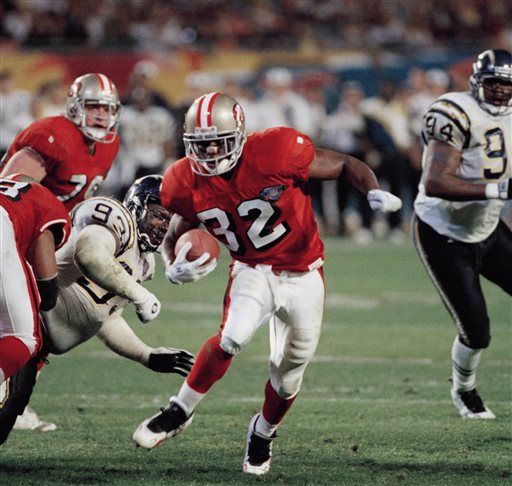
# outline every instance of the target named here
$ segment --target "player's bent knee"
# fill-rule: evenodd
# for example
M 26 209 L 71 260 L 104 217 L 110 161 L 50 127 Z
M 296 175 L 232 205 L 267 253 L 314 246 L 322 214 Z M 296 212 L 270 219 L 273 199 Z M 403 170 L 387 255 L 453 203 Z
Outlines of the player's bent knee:
M 472 349 L 484 349 L 488 347 L 490 343 L 491 339 L 491 335 L 487 334 L 486 335 L 469 337 L 469 341 L 467 345 Z
M 235 295 L 230 304 L 228 318 L 222 331 L 220 347 L 225 351 L 233 355 L 237 355 L 245 348 L 260 325 L 267 320 L 269 316 L 265 312 L 260 302 L 251 296 Z
M 271 382 L 272 386 L 281 399 L 289 400 L 294 397 L 299 391 L 302 383 L 304 368 L 301 370 L 296 370 L 292 373 L 288 373 L 282 376 L 276 375 L 271 376 Z
M 243 349 L 245 346 L 238 343 L 229 337 L 227 336 L 222 336 L 220 342 L 220 347 L 227 353 L 233 356 L 237 356 Z
M 30 334 L 21 334 L 16 336 L 16 340 L 17 338 L 21 344 L 21 346 L 25 345 L 26 351 L 27 349 L 31 356 L 32 355 L 37 351 L 40 345 L 39 341 L 34 335 Z
M 3 352 L 0 356 L 0 367 L 5 378 L 9 378 L 28 362 L 32 354 L 37 350 L 38 342 L 32 335 L 29 339 L 24 336 L 7 336 L 0 339 L 0 348 Z
M 302 376 L 298 378 L 293 380 L 285 380 L 282 384 L 278 391 L 278 395 L 282 398 L 287 400 L 293 398 L 299 392 L 302 382 Z
M 318 342 L 320 334 L 320 329 L 295 329 L 290 336 L 290 340 L 284 351 L 284 355 L 289 362 L 299 365 L 308 363 L 313 358 Z

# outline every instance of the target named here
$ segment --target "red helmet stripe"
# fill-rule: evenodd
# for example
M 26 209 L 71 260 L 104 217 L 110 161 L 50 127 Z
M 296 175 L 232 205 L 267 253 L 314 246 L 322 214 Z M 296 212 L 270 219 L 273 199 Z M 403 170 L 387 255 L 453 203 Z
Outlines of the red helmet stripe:
M 109 77 L 105 76 L 104 76 L 106 79 L 108 83 L 109 89 L 112 94 L 113 91 L 113 84 Z
M 219 93 L 210 93 L 211 97 L 209 101 L 206 116 L 207 114 L 207 126 L 209 127 L 213 125 L 212 114 L 214 102 L 219 95 Z
M 212 126 L 213 121 L 212 116 L 213 107 L 215 100 L 219 95 L 219 93 L 213 92 L 205 95 L 201 97 L 199 101 L 198 106 L 196 117 L 196 126 L 203 128 Z
M 198 105 L 198 107 L 196 115 L 196 125 L 197 127 L 201 127 L 201 113 L 204 100 L 207 95 L 203 95 L 200 99 Z
M 96 76 L 100 84 L 102 92 L 103 91 L 105 90 L 105 86 L 104 82 L 102 78 L 102 75 L 98 73 L 95 73 Z
M 113 92 L 111 80 L 105 75 L 100 73 L 96 73 L 96 75 L 100 83 L 102 91 L 106 91 L 107 93 L 111 93 Z

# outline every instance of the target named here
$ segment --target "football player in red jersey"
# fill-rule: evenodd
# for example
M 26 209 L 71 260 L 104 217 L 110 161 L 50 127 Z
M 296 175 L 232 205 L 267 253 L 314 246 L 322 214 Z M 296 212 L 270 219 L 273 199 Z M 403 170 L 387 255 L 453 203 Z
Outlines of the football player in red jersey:
M 194 281 L 208 274 L 215 267 L 216 261 L 206 262 L 210 256 L 206 253 L 191 263 L 185 259 L 191 244 L 184 245 L 178 254 L 174 256 L 174 245 L 180 233 L 201 223 L 227 247 L 233 257 L 220 332 L 204 343 L 188 378 L 176 396 L 171 397 L 169 405 L 139 425 L 132 438 L 138 445 L 150 449 L 186 428 L 192 421 L 194 409 L 214 383 L 224 375 L 234 357 L 244 349 L 260 326 L 269 321 L 271 330 L 270 378 L 266 385 L 263 409 L 250 420 L 243 472 L 260 475 L 269 471 L 272 442 L 277 428 L 297 396 L 305 368 L 314 355 L 320 334 L 325 292 L 322 271 L 324 250 L 305 185 L 309 178 L 332 179 L 343 177 L 366 195 L 372 208 L 387 212 L 401 209 L 401 199 L 380 189 L 376 177 L 366 164 L 350 156 L 328 150 L 316 149 L 307 136 L 293 129 L 280 127 L 254 133 L 246 137 L 243 110 L 235 100 L 225 94 L 209 93 L 197 99 L 186 114 L 184 140 L 187 156 L 173 164 L 164 175 L 161 192 L 162 205 L 181 217 L 180 221 L 175 220 L 164 244 L 164 258 L 168 280 L 177 284 Z
M 78 77 L 71 85 L 67 96 L 66 116 L 56 116 L 43 118 L 34 122 L 17 135 L 3 160 L 0 176 L 5 177 L 10 174 L 21 173 L 28 175 L 49 189 L 70 211 L 77 203 L 93 195 L 105 177 L 117 154 L 119 147 L 119 139 L 117 132 L 120 110 L 120 103 L 116 87 L 107 76 L 97 73 L 91 73 Z
M 19 176 L 7 179 L 0 179 L 0 253 L 2 264 L 0 271 L 0 369 L 0 385 L 11 376 L 39 351 L 41 344 L 41 329 L 39 310 L 49 310 L 55 305 L 57 297 L 57 268 L 55 251 L 64 244 L 70 234 L 70 222 L 67 210 L 47 189 L 36 183 L 26 182 L 27 177 Z

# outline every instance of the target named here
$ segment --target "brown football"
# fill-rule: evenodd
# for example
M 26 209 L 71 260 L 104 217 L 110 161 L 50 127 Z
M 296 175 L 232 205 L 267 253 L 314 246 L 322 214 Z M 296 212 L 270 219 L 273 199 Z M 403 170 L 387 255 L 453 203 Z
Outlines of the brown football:
M 189 242 L 193 245 L 187 254 L 187 260 L 192 261 L 200 257 L 203 253 L 207 252 L 211 255 L 209 261 L 215 258 L 218 258 L 220 251 L 219 245 L 217 241 L 211 234 L 204 230 L 200 229 L 192 229 L 181 235 L 177 241 L 175 247 L 175 254 L 177 255 L 184 244 Z

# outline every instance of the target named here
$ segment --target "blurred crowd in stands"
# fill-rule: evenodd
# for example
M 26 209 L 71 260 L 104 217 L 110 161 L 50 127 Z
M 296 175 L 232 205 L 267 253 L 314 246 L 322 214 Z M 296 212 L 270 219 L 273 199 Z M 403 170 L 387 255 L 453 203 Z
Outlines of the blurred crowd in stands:
M 404 241 L 421 170 L 421 117 L 432 101 L 447 90 L 467 90 L 467 72 L 411 67 L 406 79 L 390 80 L 379 76 L 380 87 L 375 95 L 348 75 L 340 81 L 338 74 L 324 69 L 320 75 L 308 77 L 282 66 L 269 67 L 243 80 L 232 75 L 209 72 L 191 72 L 186 81 L 187 93 L 179 104 L 173 105 L 163 94 L 156 91 L 153 82 L 158 73 L 158 65 L 144 59 L 136 64 L 130 76 L 130 86 L 123 92 L 120 128 L 122 149 L 106 182 L 105 191 L 120 197 L 136 177 L 161 171 L 184 154 L 181 138 L 184 115 L 192 100 L 206 92 L 217 90 L 229 93 L 239 101 L 244 109 L 249 132 L 273 126 L 291 126 L 308 134 L 318 146 L 349 153 L 367 162 L 375 171 L 383 186 L 404 199 L 403 210 L 386 218 L 370 211 L 364 197 L 339 181 L 311 183 L 310 187 L 319 221 L 325 234 L 348 236 L 361 245 L 378 238 L 388 238 L 396 242 Z M 444 48 L 456 46 L 474 51 L 476 39 L 480 46 L 512 46 L 512 10 L 509 0 L 268 0 L 4 0 L 0 4 L 0 40 L 15 49 L 68 49 L 102 51 L 109 49 L 167 54 L 174 49 L 198 50 L 205 53 L 233 49 L 313 51 L 358 47 L 368 52 L 419 53 L 424 48 Z M 0 74 L 0 150 L 5 152 L 16 133 L 35 119 L 64 113 L 68 81 L 54 80 L 43 84 L 36 93 L 24 92 L 13 85 L 12 73 L 4 70 Z
M 188 94 L 180 106 L 173 106 L 151 86 L 158 69 L 152 61 L 139 61 L 131 73 L 129 89 L 123 94 L 120 127 L 122 148 L 104 189 L 120 198 L 135 178 L 150 173 L 161 172 L 176 159 L 184 155 L 181 138 L 184 114 L 193 99 L 208 91 L 222 90 L 236 98 L 244 108 L 248 132 L 275 126 L 291 126 L 309 135 L 319 147 L 335 149 L 355 156 L 367 162 L 377 174 L 383 186 L 402 197 L 405 203 L 402 211 L 386 218 L 372 213 L 363 196 L 341 182 L 331 181 L 310 185 L 319 221 L 325 234 L 348 236 L 360 244 L 367 244 L 376 238 L 388 238 L 396 242 L 406 241 L 409 217 L 421 170 L 421 147 L 420 132 L 422 115 L 434 99 L 451 88 L 450 76 L 443 70 L 412 68 L 401 86 L 390 80 L 382 81 L 378 95 L 368 97 L 360 84 L 354 81 L 344 81 L 338 89 L 339 104 L 328 112 L 324 89 L 321 84 L 300 83 L 292 70 L 276 65 L 265 72 L 262 83 L 256 87 L 240 84 L 235 78 L 211 76 L 206 72 L 191 73 L 187 81 Z M 64 113 L 67 85 L 58 81 L 46 83 L 34 94 L 15 89 L 9 72 L 0 72 L 0 122 L 2 127 L 1 148 L 5 152 L 16 133 L 36 118 Z
M 0 37 L 25 47 L 82 48 L 127 48 L 158 51 L 189 46 L 206 51 L 223 48 L 274 49 L 337 49 L 351 47 L 391 48 L 395 50 L 409 51 L 428 46 L 471 46 L 477 38 L 479 42 L 500 45 L 512 42 L 512 9 L 508 0 L 225 0 L 1 0 L 0 5 Z

